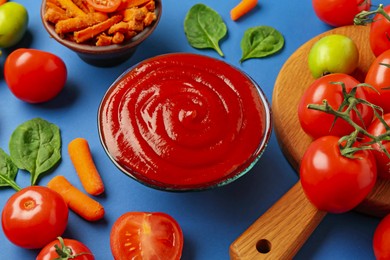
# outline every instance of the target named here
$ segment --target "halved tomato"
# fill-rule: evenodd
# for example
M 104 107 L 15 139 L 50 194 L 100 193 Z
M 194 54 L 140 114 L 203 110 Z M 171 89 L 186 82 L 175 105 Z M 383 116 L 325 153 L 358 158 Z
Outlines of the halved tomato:
M 120 5 L 122 1 L 120 0 L 87 0 L 88 4 L 89 4 L 97 11 L 105 12 L 107 13 L 116 11 L 117 9 Z
M 178 260 L 181 258 L 183 245 L 183 233 L 177 221 L 167 214 L 158 212 L 153 213 L 143 212 L 127 212 L 118 218 L 112 226 L 110 237 L 110 247 L 115 260 L 128 259 L 161 259 Z

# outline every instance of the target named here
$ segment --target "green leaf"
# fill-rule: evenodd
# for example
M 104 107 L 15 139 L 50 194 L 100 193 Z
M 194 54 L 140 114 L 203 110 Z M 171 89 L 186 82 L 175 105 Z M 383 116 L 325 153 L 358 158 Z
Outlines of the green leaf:
M 8 154 L 6 154 L 0 147 L 0 187 L 8 187 L 8 186 L 12 187 L 16 190 L 20 190 L 20 187 L 16 184 L 15 179 L 17 175 L 18 171 L 17 167 L 13 162 Z
M 10 156 L 12 160 L 19 169 L 24 169 L 31 173 L 31 185 L 35 185 L 39 176 L 55 167 L 61 158 L 61 137 L 59 128 L 54 124 L 48 122 L 40 118 L 35 118 L 20 125 L 15 129 L 11 136 L 9 144 Z
M 219 46 L 219 41 L 226 35 L 227 31 L 227 27 L 222 18 L 218 13 L 211 8 L 203 4 L 196 4 L 189 10 L 185 18 L 184 23 L 184 29 L 187 39 L 189 43 L 192 47 L 202 49 L 207 48 L 211 48 L 217 51 L 220 56 L 225 56 Z
M 243 37 L 241 42 L 242 56 L 240 62 L 252 58 L 259 58 L 268 56 L 273 54 L 280 50 L 284 45 L 284 37 L 280 32 L 273 28 L 269 26 L 257 26 L 246 30 Z

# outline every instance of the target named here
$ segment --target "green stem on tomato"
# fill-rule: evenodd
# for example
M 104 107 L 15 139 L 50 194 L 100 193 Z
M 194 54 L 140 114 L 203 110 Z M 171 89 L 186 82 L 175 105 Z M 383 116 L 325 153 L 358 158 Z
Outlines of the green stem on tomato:
M 356 94 L 357 87 L 362 86 L 370 86 L 364 83 L 357 86 L 347 93 L 344 83 L 340 82 L 331 82 L 334 84 L 339 84 L 341 85 L 344 98 L 343 102 L 337 110 L 330 106 L 327 100 L 323 100 L 323 104 L 309 104 L 307 108 L 323 112 L 336 116 L 332 126 L 335 124 L 336 120 L 340 119 L 344 120 L 356 130 L 350 134 L 341 138 L 340 139 L 339 144 L 341 153 L 346 157 L 352 158 L 355 152 L 362 150 L 372 149 L 371 144 L 377 143 L 382 151 L 390 158 L 390 154 L 382 144 L 382 141 L 390 141 L 390 126 L 385 121 L 382 116 L 383 112 L 382 108 L 363 99 L 360 99 L 355 96 Z M 358 104 L 366 105 L 372 108 L 375 116 L 383 125 L 386 131 L 382 134 L 377 136 L 369 133 L 365 128 L 365 125 L 361 126 L 352 120 L 350 116 L 351 111 L 355 111 L 363 123 L 360 113 L 357 109 Z M 354 145 L 360 135 L 364 135 L 371 139 L 371 141 L 362 144 L 356 147 Z M 380 115 L 378 111 L 381 111 Z
M 60 246 L 56 245 L 54 245 L 55 249 L 56 252 L 59 257 L 55 259 L 61 260 L 65 260 L 77 258 L 78 256 L 87 255 L 91 255 L 91 254 L 87 252 L 83 252 L 76 254 L 74 253 L 70 247 L 66 246 L 64 241 L 62 237 L 57 237 L 57 238 L 59 241 Z
M 390 21 L 390 17 L 385 11 L 383 8 L 383 4 L 379 4 L 378 8 L 376 10 L 368 11 L 362 11 L 355 16 L 354 19 L 354 24 L 357 25 L 366 25 L 370 23 L 374 22 L 374 17 L 376 14 L 380 14 Z

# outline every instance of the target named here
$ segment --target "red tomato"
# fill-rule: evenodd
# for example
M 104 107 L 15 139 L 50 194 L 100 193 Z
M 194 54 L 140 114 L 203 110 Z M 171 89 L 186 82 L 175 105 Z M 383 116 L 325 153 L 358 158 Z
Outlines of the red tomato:
M 382 219 L 379 224 L 375 230 L 373 240 L 373 247 L 375 256 L 377 260 L 389 260 L 390 258 L 390 242 L 389 244 L 390 238 L 390 215 L 388 215 Z
M 64 62 L 57 56 L 51 53 L 33 49 L 29 49 L 19 48 L 12 52 L 6 59 L 4 66 L 4 76 L 7 84 L 13 94 L 18 98 L 26 102 L 33 103 L 38 103 L 45 102 L 57 96 L 64 86 L 67 78 L 67 70 Z
M 371 48 L 375 56 L 378 56 L 385 51 L 389 49 L 390 49 L 390 41 L 389 37 L 390 31 L 390 21 L 385 18 L 382 14 L 376 14 L 373 19 L 374 22 L 371 23 L 370 28 L 370 33 L 369 37 L 370 43 Z M 389 15 L 390 15 L 390 5 L 384 7 L 384 11 Z
M 79 241 L 72 239 L 64 239 L 60 238 L 53 241 L 48 244 L 41 250 L 36 259 L 37 260 L 42 260 L 63 259 L 86 260 L 94 260 L 95 258 L 90 249 L 85 245 Z M 57 248 L 54 246 L 57 245 Z
M 110 244 L 112 253 L 115 260 L 126 259 L 160 259 L 179 260 L 182 254 L 183 242 L 183 233 L 178 223 L 170 216 L 164 213 L 129 212 L 119 217 L 113 225 L 110 236 Z
M 87 0 L 88 4 L 90 4 L 95 10 L 108 13 L 116 11 L 120 5 L 122 1 L 120 0 Z
M 390 160 L 388 156 L 382 151 L 378 143 L 375 143 L 371 145 L 374 148 L 373 153 L 376 159 L 376 161 L 378 172 L 378 176 L 385 179 L 390 179 Z M 368 133 L 369 133 L 375 136 L 378 136 L 382 134 L 385 134 L 386 132 L 385 126 L 376 118 L 367 129 Z M 386 141 L 382 141 L 382 144 L 385 149 L 390 152 L 390 142 Z M 383 115 L 383 119 L 385 120 L 386 124 L 390 125 L 390 113 Z M 363 142 L 368 142 L 372 140 L 367 136 L 364 136 Z
M 306 151 L 302 159 L 300 169 L 300 176 L 303 190 L 308 198 L 318 209 L 333 213 L 342 213 L 350 210 L 357 206 L 367 195 L 372 189 L 376 181 L 377 173 L 376 163 L 373 155 L 370 150 L 360 151 L 354 153 L 355 159 L 351 159 L 343 156 L 340 152 L 338 142 L 339 138 L 334 136 L 324 136 L 312 142 Z
M 306 108 L 310 104 L 321 104 L 326 99 L 331 107 L 336 110 L 339 108 L 343 101 L 342 87 L 338 84 L 333 84 L 330 82 L 342 82 L 345 84 L 347 92 L 348 92 L 359 83 L 355 78 L 346 74 L 337 73 L 333 74 L 329 74 L 316 80 L 310 85 L 301 98 L 298 108 L 298 116 L 302 129 L 309 135 L 314 138 L 329 135 L 343 136 L 349 134 L 354 131 L 354 128 L 342 119 L 337 119 L 336 123 L 333 125 L 335 117 L 324 112 Z M 356 106 L 363 120 L 363 123 L 356 112 L 351 112 L 351 117 L 354 122 L 361 126 L 368 126 L 373 118 L 373 110 L 368 106 L 360 104 Z M 363 89 L 359 87 L 356 93 L 356 97 L 364 99 L 367 99 L 366 93 Z
M 318 17 L 324 22 L 332 26 L 337 27 L 347 25 L 353 25 L 355 15 L 359 13 L 364 10 L 369 10 L 371 5 L 371 0 L 312 0 L 312 4 L 315 12 Z
M 30 186 L 19 191 L 12 195 L 4 206 L 2 213 L 2 226 L 4 233 L 9 240 L 16 245 L 25 248 L 41 248 L 62 234 L 66 228 L 68 220 L 68 206 L 60 195 L 46 187 L 40 186 Z
M 390 50 L 387 50 L 377 57 L 372 63 L 366 75 L 365 83 L 369 84 L 374 87 L 378 92 L 370 91 L 371 98 L 375 104 L 381 106 L 385 113 L 390 113 L 390 88 L 389 90 L 390 84 L 390 68 L 384 64 L 388 64 L 390 67 Z

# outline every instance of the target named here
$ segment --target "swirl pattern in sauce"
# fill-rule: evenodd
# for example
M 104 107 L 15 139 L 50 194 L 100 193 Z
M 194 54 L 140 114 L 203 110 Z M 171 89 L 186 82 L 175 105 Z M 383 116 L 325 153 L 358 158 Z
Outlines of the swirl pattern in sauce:
M 267 128 L 269 117 L 266 101 L 259 95 L 260 91 L 249 77 L 226 63 L 208 57 L 192 54 L 167 54 L 144 61 L 125 73 L 108 91 L 103 99 L 99 112 L 99 131 L 106 150 L 120 168 L 145 184 L 159 188 L 170 189 L 192 189 L 203 188 L 227 182 L 252 164 L 258 157 L 261 149 L 260 145 L 269 134 Z

